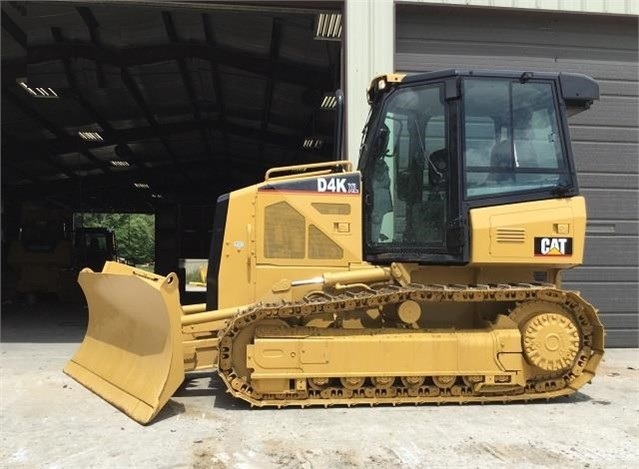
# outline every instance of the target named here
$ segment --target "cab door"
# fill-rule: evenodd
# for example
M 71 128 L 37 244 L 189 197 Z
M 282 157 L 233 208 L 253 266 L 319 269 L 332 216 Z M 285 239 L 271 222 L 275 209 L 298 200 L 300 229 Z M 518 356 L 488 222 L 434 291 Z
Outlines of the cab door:
M 454 264 L 467 262 L 467 237 L 464 223 L 460 221 L 457 152 L 457 90 L 456 79 L 406 84 L 390 92 L 374 105 L 366 138 L 362 147 L 361 169 L 365 196 L 364 218 L 365 236 L 365 259 L 380 263 L 393 261 L 414 262 L 425 264 Z

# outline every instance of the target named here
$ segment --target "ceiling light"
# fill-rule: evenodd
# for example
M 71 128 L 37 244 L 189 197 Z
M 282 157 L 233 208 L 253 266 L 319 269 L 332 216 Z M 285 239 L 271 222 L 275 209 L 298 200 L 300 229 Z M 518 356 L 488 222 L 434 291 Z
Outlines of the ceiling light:
M 147 183 L 141 182 L 135 182 L 134 185 L 135 188 L 140 189 L 149 189 L 149 185 Z
M 321 109 L 327 110 L 331 110 L 335 109 L 337 101 L 337 99 L 334 93 L 332 92 L 329 92 L 325 93 L 322 99 L 320 106 Z
M 319 138 L 313 138 L 308 137 L 304 141 L 302 145 L 303 148 L 307 150 L 313 150 L 322 148 L 324 142 L 323 139 Z
M 78 134 L 83 140 L 88 141 L 98 142 L 103 140 L 102 136 L 97 132 L 89 131 L 79 131 Z
M 342 33 L 342 17 L 341 13 L 320 13 L 316 15 L 315 26 L 315 39 L 320 40 L 327 40 L 340 41 Z
M 38 87 L 34 89 L 28 86 L 25 79 L 21 79 L 17 82 L 23 89 L 31 95 L 36 98 L 52 98 L 54 99 L 59 98 L 58 94 L 51 88 Z
M 119 167 L 129 167 L 130 165 L 128 161 L 124 160 L 111 160 L 110 163 L 112 166 Z
M 155 199 L 162 199 L 163 197 L 163 195 L 161 194 L 157 194 L 153 193 L 155 194 L 151 194 L 151 197 Z

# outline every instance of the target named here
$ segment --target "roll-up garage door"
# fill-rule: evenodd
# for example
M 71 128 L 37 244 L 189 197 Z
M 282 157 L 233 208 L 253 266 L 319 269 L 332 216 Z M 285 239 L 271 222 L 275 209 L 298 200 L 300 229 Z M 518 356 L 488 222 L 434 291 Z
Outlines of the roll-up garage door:
M 587 199 L 589 220 L 587 227 L 586 257 L 583 266 L 564 273 L 564 287 L 579 291 L 600 309 L 607 332 L 607 345 L 614 347 L 639 347 L 638 214 L 638 162 L 639 125 L 637 17 L 624 16 L 554 13 L 456 7 L 451 8 L 399 4 L 397 11 L 395 70 L 412 73 L 451 68 L 486 68 L 575 72 L 590 75 L 600 83 L 601 98 L 590 110 L 571 119 L 571 131 L 581 190 Z

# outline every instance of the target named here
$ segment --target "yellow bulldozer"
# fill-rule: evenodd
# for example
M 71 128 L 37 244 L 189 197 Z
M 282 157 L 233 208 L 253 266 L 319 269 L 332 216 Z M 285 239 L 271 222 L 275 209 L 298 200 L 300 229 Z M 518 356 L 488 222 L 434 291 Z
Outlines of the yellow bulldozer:
M 416 75 L 390 74 L 374 78 L 366 95 L 372 108 L 362 138 L 358 170 L 343 160 L 270 169 L 260 183 L 218 197 L 207 277 L 207 304 L 181 306 L 176 274 L 156 275 L 110 261 L 100 274 L 85 268 L 78 277 L 90 309 L 87 335 L 64 371 L 140 423 L 150 422 L 185 379 L 185 372 L 215 368 L 231 394 L 256 406 L 312 406 L 530 401 L 570 395 L 592 379 L 604 352 L 604 331 L 595 308 L 576 292 L 561 289 L 561 271 L 583 263 L 587 207 L 579 191 L 566 118 L 588 108 L 599 95 L 598 83 L 586 76 L 566 73 L 448 70 Z
M 73 226 L 71 213 L 65 210 L 54 210 L 37 205 L 26 204 L 22 209 L 19 238 L 11 243 L 8 250 L 8 264 L 17 274 L 16 292 L 34 301 L 37 294 L 55 294 L 60 299 L 66 301 L 82 301 L 82 295 L 76 281 L 77 274 L 82 268 L 87 267 L 97 270 L 102 268 L 105 262 L 117 259 L 117 243 L 114 231 L 106 227 L 91 227 Z

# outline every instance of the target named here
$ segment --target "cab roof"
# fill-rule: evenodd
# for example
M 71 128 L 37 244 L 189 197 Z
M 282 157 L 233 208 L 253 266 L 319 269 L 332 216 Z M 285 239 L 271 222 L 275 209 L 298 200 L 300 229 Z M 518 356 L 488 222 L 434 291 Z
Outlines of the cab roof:
M 367 94 L 369 104 L 373 103 L 377 96 L 396 87 L 449 78 L 470 77 L 501 78 L 517 79 L 523 83 L 532 80 L 540 79 L 545 80 L 553 80 L 558 82 L 562 98 L 568 107 L 577 108 L 577 112 L 588 109 L 594 100 L 599 99 L 599 84 L 589 76 L 573 73 L 534 71 L 497 70 L 446 69 L 438 71 L 416 74 L 410 74 L 396 73 L 380 75 L 374 78 L 371 82 Z

